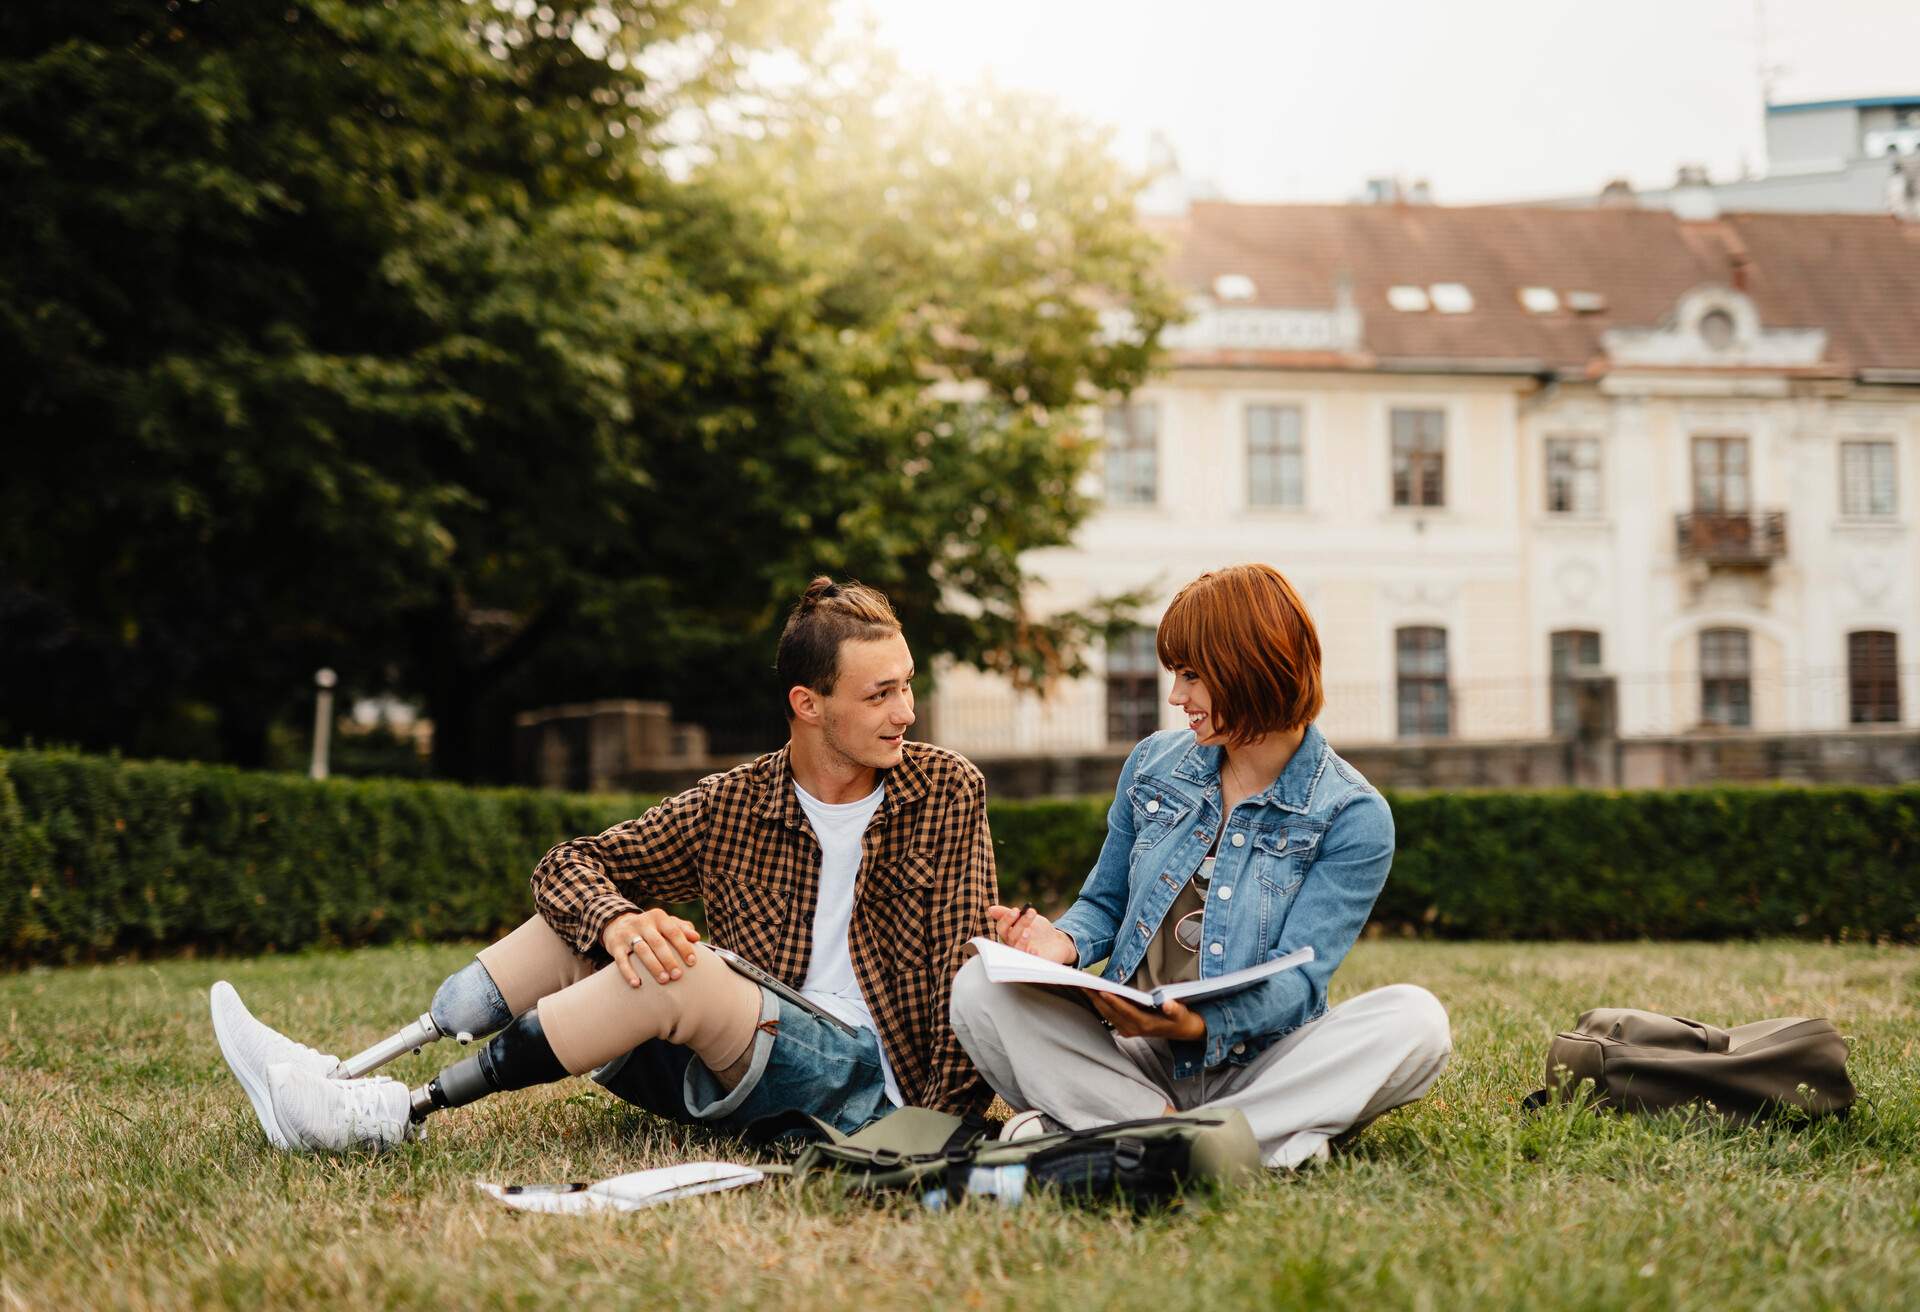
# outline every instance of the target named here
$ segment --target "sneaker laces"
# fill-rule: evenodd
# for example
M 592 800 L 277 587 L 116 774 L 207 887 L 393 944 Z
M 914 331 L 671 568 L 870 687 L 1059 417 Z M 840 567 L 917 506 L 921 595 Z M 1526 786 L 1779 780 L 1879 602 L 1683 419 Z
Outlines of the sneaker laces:
M 388 1100 L 380 1095 L 390 1086 L 404 1089 L 404 1085 L 388 1077 L 372 1077 L 361 1079 L 332 1081 L 340 1092 L 342 1113 L 354 1134 L 366 1128 L 385 1129 L 393 1124 L 388 1109 Z M 413 1123 L 410 1116 L 403 1112 L 400 1133 L 394 1141 L 419 1135 L 410 1133 Z

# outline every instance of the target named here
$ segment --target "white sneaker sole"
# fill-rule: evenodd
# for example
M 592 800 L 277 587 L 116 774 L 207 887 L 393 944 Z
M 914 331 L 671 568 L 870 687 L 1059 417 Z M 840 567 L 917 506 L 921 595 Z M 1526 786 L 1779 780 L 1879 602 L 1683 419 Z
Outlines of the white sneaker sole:
M 224 1058 L 249 1100 L 260 1124 L 270 1142 L 277 1148 L 287 1149 L 292 1146 L 273 1115 L 265 1071 L 252 1071 L 240 1055 L 239 1036 L 232 1031 L 243 1016 L 248 1022 L 253 1019 L 231 984 L 222 979 L 213 985 L 210 997 L 210 1008 L 214 1032 Z

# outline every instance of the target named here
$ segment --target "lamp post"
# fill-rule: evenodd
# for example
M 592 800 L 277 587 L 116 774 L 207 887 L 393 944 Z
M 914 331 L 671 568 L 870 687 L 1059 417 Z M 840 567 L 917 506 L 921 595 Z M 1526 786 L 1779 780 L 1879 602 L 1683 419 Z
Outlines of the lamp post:
M 310 779 L 321 780 L 327 779 L 331 727 L 333 716 L 333 690 L 337 682 L 337 676 L 331 668 L 321 668 L 315 672 L 314 679 L 317 691 L 311 758 L 309 773 Z

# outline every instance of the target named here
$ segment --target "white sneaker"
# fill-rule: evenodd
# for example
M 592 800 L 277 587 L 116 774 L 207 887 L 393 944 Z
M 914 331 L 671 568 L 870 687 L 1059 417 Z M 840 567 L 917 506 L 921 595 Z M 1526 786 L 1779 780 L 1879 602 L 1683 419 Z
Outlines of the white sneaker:
M 997 1138 L 999 1142 L 1013 1142 L 1063 1132 L 1066 1127 L 1037 1109 L 1018 1112 L 1003 1123 Z
M 363 1148 L 381 1151 L 421 1134 L 410 1116 L 411 1095 L 405 1084 L 386 1076 L 355 1080 L 332 1079 L 282 1063 L 269 1067 L 268 1082 L 273 1114 L 295 1149 L 337 1151 Z
M 1290 1167 L 1278 1167 L 1277 1169 L 1294 1174 L 1303 1174 L 1311 1170 L 1327 1166 L 1331 1161 L 1332 1154 L 1329 1140 L 1322 1140 L 1305 1158 Z
M 316 1074 L 326 1074 L 338 1065 L 337 1058 L 302 1045 L 257 1020 L 248 1010 L 231 984 L 221 979 L 211 989 L 211 1013 L 214 1032 L 225 1059 L 242 1086 L 269 1141 L 281 1149 L 292 1146 L 277 1121 L 270 1104 L 267 1074 L 269 1067 L 278 1063 Z

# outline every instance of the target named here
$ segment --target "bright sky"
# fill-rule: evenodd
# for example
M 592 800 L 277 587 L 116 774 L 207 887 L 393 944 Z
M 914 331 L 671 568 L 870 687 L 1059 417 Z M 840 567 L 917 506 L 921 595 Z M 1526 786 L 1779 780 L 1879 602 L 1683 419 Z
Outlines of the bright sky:
M 1763 16 L 1775 103 L 1920 91 L 1920 0 L 1592 0 L 966 0 L 840 0 L 843 18 L 869 10 L 882 38 L 912 71 L 963 87 L 987 76 L 1001 85 L 1046 92 L 1083 117 L 1112 125 L 1121 157 L 1140 165 L 1152 132 L 1170 136 L 1184 173 L 1213 182 L 1231 200 L 1346 200 L 1374 175 L 1430 178 L 1438 201 L 1459 202 L 1588 193 L 1621 175 L 1644 187 L 1669 185 L 1679 163 L 1704 162 L 1717 179 L 1765 169 L 1757 10 Z

